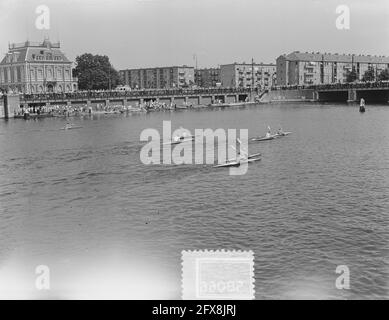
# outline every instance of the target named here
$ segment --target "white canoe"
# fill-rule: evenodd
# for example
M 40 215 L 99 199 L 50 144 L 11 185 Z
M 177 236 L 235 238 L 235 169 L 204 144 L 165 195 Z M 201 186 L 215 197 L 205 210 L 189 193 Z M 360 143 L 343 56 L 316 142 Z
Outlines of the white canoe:
M 251 163 L 256 161 L 260 161 L 262 159 L 260 158 L 252 158 L 240 161 L 229 161 L 223 164 L 221 164 L 213 166 L 214 168 L 225 167 L 237 167 L 241 165 L 242 164 L 247 163 Z

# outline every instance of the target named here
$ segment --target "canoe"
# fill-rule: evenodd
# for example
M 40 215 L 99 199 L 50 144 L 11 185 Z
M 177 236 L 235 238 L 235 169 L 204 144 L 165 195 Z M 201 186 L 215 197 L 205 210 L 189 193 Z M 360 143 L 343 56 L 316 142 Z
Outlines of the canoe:
M 286 136 L 292 133 L 293 132 L 284 132 L 281 134 L 277 134 L 279 133 L 275 134 L 275 136 L 280 137 Z
M 267 136 L 253 138 L 250 140 L 255 141 L 266 141 L 275 139 L 277 136 L 278 135 L 273 135 L 269 137 L 265 137 Z
M 185 142 L 190 142 L 194 140 L 196 138 L 193 136 L 191 137 L 189 137 L 175 141 L 171 141 L 163 143 L 163 145 L 174 145 L 179 144 Z
M 79 129 L 83 127 L 80 126 L 74 126 L 70 127 L 67 127 L 69 128 L 64 127 L 59 130 L 66 130 Z
M 237 167 L 241 165 L 242 164 L 247 163 L 251 163 L 256 161 L 260 161 L 262 159 L 260 158 L 255 158 L 251 159 L 248 159 L 240 161 L 230 161 L 223 164 L 221 164 L 213 166 L 213 168 L 228 167 Z

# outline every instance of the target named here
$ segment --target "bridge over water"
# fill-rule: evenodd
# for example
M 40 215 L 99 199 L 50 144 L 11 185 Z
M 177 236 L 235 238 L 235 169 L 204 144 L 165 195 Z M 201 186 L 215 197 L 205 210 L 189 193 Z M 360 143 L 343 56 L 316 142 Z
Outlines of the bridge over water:
M 209 89 L 181 89 L 151 90 L 115 91 L 91 91 L 68 93 L 25 94 L 20 96 L 20 105 L 25 106 L 54 105 L 85 105 L 89 107 L 116 105 L 130 105 L 134 106 L 153 101 L 180 106 L 181 105 L 206 105 L 218 102 L 227 103 L 233 103 L 243 101 L 252 98 L 252 96 L 259 93 L 255 90 L 252 92 L 249 88 L 213 88 Z
M 372 103 L 376 102 L 385 103 L 389 102 L 389 82 L 375 82 L 373 83 L 361 83 L 345 84 L 341 86 L 337 85 L 320 87 L 316 89 L 318 101 L 342 101 L 353 102 L 358 101 L 363 97 L 367 103 Z
M 367 103 L 389 103 L 389 82 L 360 82 L 361 83 L 326 84 L 320 85 L 298 86 L 288 86 L 273 88 L 282 92 L 283 92 L 284 96 L 288 96 L 288 92 L 294 91 L 297 95 L 300 93 L 300 95 L 308 96 L 308 99 L 313 101 L 330 102 L 357 102 L 363 97 Z
M 249 88 L 217 88 L 148 90 L 118 91 L 89 91 L 66 93 L 22 94 L 7 94 L 0 101 L 5 106 L 0 108 L 0 117 L 8 117 L 20 111 L 20 107 L 34 107 L 55 105 L 64 106 L 85 106 L 94 109 L 112 105 L 135 106 L 151 101 L 158 101 L 162 103 L 177 105 L 207 105 L 218 102 L 225 103 L 234 103 L 249 100 L 263 96 L 263 101 L 304 100 L 326 102 L 357 102 L 363 97 L 367 103 L 389 103 L 389 82 L 367 82 L 364 83 L 328 84 L 324 85 L 294 86 L 275 87 L 268 93 L 264 95 L 265 91 L 253 90 Z M 266 100 L 266 95 L 271 97 Z

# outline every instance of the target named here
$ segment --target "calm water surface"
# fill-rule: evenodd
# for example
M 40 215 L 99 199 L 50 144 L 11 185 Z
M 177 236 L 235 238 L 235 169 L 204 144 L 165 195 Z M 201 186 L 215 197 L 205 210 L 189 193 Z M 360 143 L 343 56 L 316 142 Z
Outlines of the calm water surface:
M 49 297 L 72 298 L 105 297 L 110 290 L 114 297 L 151 298 L 180 298 L 181 250 L 198 249 L 247 249 L 255 252 L 255 282 L 257 299 L 301 298 L 329 299 L 389 298 L 389 106 L 370 106 L 365 114 L 360 114 L 356 107 L 326 104 L 273 104 L 239 109 L 211 110 L 74 118 L 72 122 L 83 127 L 77 130 L 60 131 L 66 120 L 57 118 L 34 121 L 14 120 L 0 121 L 0 282 L 10 295 L 18 296 L 18 291 L 34 293 L 30 278 L 38 264 L 49 265 L 52 279 Z M 162 166 L 141 164 L 139 155 L 142 145 L 139 140 L 140 132 L 147 127 L 162 130 L 162 120 L 171 120 L 173 128 L 184 127 L 194 132 L 194 128 L 248 128 L 250 136 L 263 135 L 268 124 L 275 129 L 281 124 L 286 131 L 292 131 L 293 135 L 273 141 L 249 144 L 249 152 L 262 152 L 263 161 L 251 164 L 245 176 L 230 176 L 226 170 L 204 165 Z M 336 269 L 337 265 L 347 265 L 350 270 L 350 290 L 335 289 Z M 10 287 L 11 275 L 19 280 L 13 283 Z

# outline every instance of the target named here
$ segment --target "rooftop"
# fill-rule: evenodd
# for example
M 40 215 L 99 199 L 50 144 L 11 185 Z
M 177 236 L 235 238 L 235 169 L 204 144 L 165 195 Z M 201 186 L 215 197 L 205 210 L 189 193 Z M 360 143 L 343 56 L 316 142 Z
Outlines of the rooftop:
M 11 51 L 18 50 L 24 48 L 30 47 L 41 48 L 60 48 L 60 44 L 59 42 L 55 43 L 50 42 L 50 41 L 46 39 L 42 42 L 37 42 L 27 41 L 23 43 L 13 43 L 9 44 L 9 50 Z
M 135 68 L 130 68 L 124 69 L 118 70 L 122 72 L 125 71 L 134 71 L 147 70 L 162 69 L 179 68 L 194 69 L 194 67 L 192 66 L 183 65 L 181 66 L 173 66 L 157 67 L 153 67 Z
M 46 61 L 62 63 L 71 63 L 60 49 L 60 43 L 53 43 L 46 39 L 42 42 L 35 42 L 27 41 L 23 43 L 17 43 L 9 44 L 9 51 L 1 61 L 0 64 L 20 63 L 27 62 L 38 62 L 42 63 Z
M 220 65 L 223 66 L 229 66 L 233 65 L 246 66 L 253 66 L 251 65 L 258 66 L 275 66 L 273 67 L 277 66 L 273 63 L 266 63 L 260 62 L 262 63 L 255 63 L 255 61 L 252 65 L 252 63 L 245 63 L 247 62 L 239 63 L 235 62 L 233 63 Z
M 374 63 L 389 63 L 389 57 L 383 56 L 370 55 L 344 54 L 340 54 L 336 53 L 334 54 L 330 53 L 310 52 L 312 53 L 307 52 L 303 53 L 304 52 L 295 51 L 287 55 L 281 55 L 287 59 L 285 60 L 294 61 L 315 61 L 320 62 L 320 61 L 343 62 L 351 62 Z

